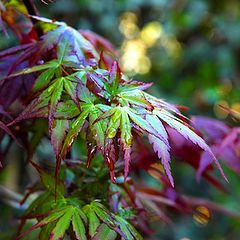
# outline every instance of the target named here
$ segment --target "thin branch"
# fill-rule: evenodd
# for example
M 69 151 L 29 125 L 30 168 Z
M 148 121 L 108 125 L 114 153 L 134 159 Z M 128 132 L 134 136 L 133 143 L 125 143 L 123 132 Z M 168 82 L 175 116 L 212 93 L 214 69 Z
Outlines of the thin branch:
M 34 3 L 33 4 L 33 0 L 23 0 L 23 2 L 29 14 L 30 15 L 35 16 L 39 16 L 39 13 Z M 41 37 L 43 34 L 43 30 L 38 27 L 36 27 L 36 25 L 39 21 L 33 18 L 31 18 L 31 20 L 39 37 Z

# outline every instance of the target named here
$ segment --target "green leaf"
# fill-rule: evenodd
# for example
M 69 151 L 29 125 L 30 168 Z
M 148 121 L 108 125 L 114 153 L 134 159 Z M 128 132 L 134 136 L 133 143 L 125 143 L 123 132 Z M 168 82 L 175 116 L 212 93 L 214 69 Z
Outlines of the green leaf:
M 66 231 L 69 228 L 71 220 L 75 210 L 77 210 L 73 207 L 69 207 L 57 222 L 56 225 L 51 233 L 50 238 L 50 240 L 58 240 L 63 239 L 63 237 Z
M 55 68 L 51 68 L 47 70 L 40 74 L 36 80 L 34 85 L 32 89 L 32 92 L 35 93 L 43 89 L 48 86 L 50 82 L 53 77 L 55 72 Z
M 107 240 L 115 240 L 117 237 L 117 233 L 110 228 L 105 224 L 104 223 L 102 224 L 97 228 L 96 233 L 93 237 L 92 240 L 98 240 L 102 239 Z
M 87 217 L 83 210 L 84 209 L 77 209 L 78 214 L 81 218 L 82 219 L 84 224 L 87 224 L 88 220 L 87 221 Z
M 100 117 L 96 120 L 101 120 L 108 117 L 111 117 L 108 129 L 107 130 L 108 137 L 111 138 L 115 137 L 118 129 L 120 126 L 120 130 L 121 134 L 120 137 L 121 141 L 122 149 L 124 153 L 125 167 L 125 177 L 127 176 L 129 169 L 130 158 L 132 141 L 131 125 L 130 120 L 128 114 L 128 107 L 122 107 L 118 106 L 111 109 L 99 116 Z
M 60 160 L 64 159 L 68 151 L 71 147 L 74 141 L 77 137 L 82 128 L 84 123 L 86 119 L 89 114 L 90 109 L 91 111 L 91 106 L 88 106 L 90 107 L 84 109 L 77 118 L 72 124 L 70 129 L 66 136 L 64 141 L 63 144 L 61 151 L 58 157 Z
M 97 229 L 100 224 L 100 222 L 97 216 L 91 206 L 92 205 L 87 205 L 85 206 L 84 206 L 83 210 L 87 216 L 88 218 L 89 224 L 88 222 L 89 230 L 89 234 L 92 238 L 95 234 Z
M 163 139 L 161 135 L 142 117 L 144 115 L 142 114 L 137 114 L 137 112 L 130 108 L 126 107 L 125 108 L 131 120 L 139 127 L 144 131 L 153 135 L 160 138 L 161 139 Z
M 111 85 L 111 93 L 113 96 L 117 93 L 119 85 L 121 81 L 121 77 L 122 75 L 119 65 L 117 61 L 114 61 L 111 67 L 110 72 L 110 76 L 109 81 Z
M 57 193 L 59 197 L 64 198 L 65 188 L 65 187 L 62 181 L 56 181 L 55 177 L 48 173 L 35 163 L 36 162 L 31 161 L 30 162 L 35 168 L 38 172 L 40 176 L 41 180 L 42 183 L 49 192 L 53 194 Z
M 97 143 L 97 145 L 100 150 L 104 148 L 105 137 L 105 133 L 107 128 L 107 124 L 106 121 L 99 121 L 95 122 L 102 114 L 102 112 L 95 106 L 94 108 L 93 106 L 89 114 L 89 126 L 91 130 L 93 137 Z
M 92 207 L 97 215 L 98 215 L 99 219 L 100 219 L 110 227 L 114 228 L 115 227 L 116 227 L 114 222 L 114 218 L 112 214 L 100 203 L 96 201 L 93 201 L 91 204 Z
M 60 63 L 62 63 L 64 59 L 68 53 L 70 46 L 70 40 L 71 36 L 70 35 L 66 35 L 62 34 L 59 42 L 57 46 L 57 56 Z
M 96 104 L 96 107 L 100 109 L 102 112 L 106 112 L 110 110 L 111 108 L 112 110 L 112 107 L 108 105 L 102 104 L 98 103 L 100 104 Z
M 76 104 L 71 100 L 66 100 L 63 102 L 59 102 L 57 106 L 57 109 L 55 113 L 55 118 L 58 119 L 71 119 L 75 117 L 80 114 L 80 111 Z
M 108 126 L 107 133 L 108 133 L 108 137 L 111 138 L 115 137 L 120 126 L 121 120 L 121 116 L 122 112 L 121 111 L 117 109 L 110 119 Z
M 119 107 L 119 108 L 121 112 L 121 123 L 120 127 L 121 131 L 121 139 L 123 143 L 127 146 L 131 146 L 132 142 L 131 125 L 128 115 L 128 113 L 125 107 Z
M 39 225 L 43 224 L 45 225 L 54 221 L 58 219 L 64 215 L 66 213 L 67 209 L 66 207 L 59 209 L 56 211 L 50 213 L 49 215 L 39 222 Z
M 67 76 L 64 80 L 64 87 L 67 93 L 76 104 L 78 103 L 77 98 L 77 83 L 75 82 L 73 82 L 67 79 L 69 78 Z
M 41 228 L 41 230 L 39 234 L 39 240 L 49 240 L 50 233 L 51 233 L 55 226 L 55 223 L 53 222 L 51 223 L 49 223 Z
M 16 240 L 20 240 L 21 239 L 25 236 L 30 233 L 34 230 L 42 227 L 50 223 L 55 221 L 63 215 L 61 214 L 65 214 L 64 213 L 60 214 L 58 213 L 54 213 L 49 216 L 45 218 L 41 221 L 32 226 L 24 232 L 19 235 Z
M 96 201 L 93 201 L 91 204 L 92 209 L 93 209 L 99 218 L 100 219 L 110 227 L 115 227 L 114 221 L 113 217 L 112 217 L 110 212 L 100 203 Z
M 49 128 L 51 134 L 51 132 L 53 127 L 53 123 L 54 115 L 56 111 L 58 102 L 59 102 L 62 94 L 63 88 L 63 84 L 64 78 L 58 78 L 55 83 L 51 85 L 51 87 L 46 90 L 52 93 L 51 96 L 49 104 L 49 112 L 48 116 L 49 122 Z
M 125 240 L 143 240 L 143 238 L 138 232 L 131 224 L 121 217 L 116 215 L 116 220 L 119 224 L 119 226 L 121 230 L 124 235 L 125 236 L 123 236 Z
M 51 142 L 53 145 L 54 151 L 57 156 L 58 156 L 62 148 L 63 143 L 67 133 L 69 129 L 69 120 L 54 120 L 53 125 L 53 127 L 51 135 Z
M 133 91 L 120 92 L 122 93 L 118 94 L 120 98 L 127 100 L 127 102 L 131 104 L 132 105 L 134 105 L 148 109 L 151 109 L 151 105 L 150 104 L 145 98 L 142 92 L 143 91 L 137 90 L 131 90 Z
M 50 61 L 40 65 L 32 66 L 34 67 L 24 69 L 16 73 L 12 74 L 9 76 L 8 77 L 8 78 L 13 77 L 14 77 L 27 74 L 40 71 L 47 69 L 60 67 L 59 66 L 59 62 L 56 60 L 52 60 Z
M 124 154 L 124 165 L 125 165 L 124 170 L 124 174 L 125 180 L 127 176 L 129 171 L 129 166 L 131 158 L 130 156 L 131 152 L 132 138 L 133 138 L 131 132 L 131 124 L 125 107 L 122 107 L 121 110 L 122 114 L 121 119 L 121 123 L 120 127 L 121 131 L 121 138 L 122 146 Z
M 58 197 L 63 197 L 65 192 L 65 187 L 63 183 L 59 179 L 56 184 L 56 182 L 55 177 L 47 173 L 42 171 L 40 174 L 41 174 L 41 178 L 42 182 L 47 189 L 53 194 L 55 194 L 55 190 Z M 58 184 L 57 185 L 57 186 L 54 185 Z
M 73 229 L 76 235 L 76 238 L 79 240 L 87 240 L 85 227 L 83 222 L 80 216 L 77 212 L 75 212 L 72 217 L 72 223 Z
M 26 217 L 30 217 L 34 216 L 38 214 L 42 214 L 51 210 L 52 209 L 48 208 L 50 206 L 43 203 L 49 202 L 49 201 L 52 196 L 53 195 L 49 192 L 44 192 L 35 199 L 32 202 L 27 209 L 26 211 L 25 209 L 24 216 Z M 42 208 L 43 206 L 47 208 Z
M 92 103 L 93 103 L 96 98 L 95 97 L 88 89 L 86 86 L 80 83 L 79 82 L 78 95 L 79 99 L 84 102 L 87 103 L 91 104 Z

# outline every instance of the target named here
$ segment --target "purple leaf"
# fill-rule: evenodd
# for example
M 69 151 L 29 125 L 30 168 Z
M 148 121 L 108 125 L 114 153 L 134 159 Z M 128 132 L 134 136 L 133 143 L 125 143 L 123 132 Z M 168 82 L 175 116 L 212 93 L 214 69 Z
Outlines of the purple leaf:
M 88 89 L 97 96 L 100 97 L 104 97 L 103 92 L 105 90 L 104 83 L 103 83 L 101 78 L 97 75 L 92 73 L 87 73 L 87 84 L 86 84 Z
M 47 108 L 50 97 L 44 94 L 45 95 L 41 95 L 37 98 L 32 101 L 17 118 L 12 122 L 7 125 L 10 126 L 20 121 L 27 119 L 34 118 L 47 117 L 48 113 L 48 108 Z
M 118 150 L 116 145 L 113 139 L 106 138 L 104 150 L 104 157 L 108 166 L 110 173 L 110 178 L 113 183 L 117 182 L 116 181 L 115 172 L 114 173 L 115 163 L 118 159 Z
M 105 50 L 113 54 L 115 53 L 114 47 L 113 46 L 109 41 L 97 34 L 89 30 L 80 30 L 79 32 L 89 41 L 90 41 L 93 46 L 100 52 L 104 50 Z
M 156 152 L 163 165 L 168 178 L 172 186 L 173 187 L 174 187 L 174 183 L 173 178 L 171 174 L 170 165 L 170 157 L 169 150 L 170 152 L 170 147 L 168 146 L 162 141 L 154 136 L 149 134 L 148 137 L 150 144 L 154 145 L 153 146 L 154 152 Z
M 239 127 L 237 128 L 233 128 L 230 132 L 223 140 L 219 146 L 218 149 L 218 155 L 226 164 L 228 166 L 232 169 L 238 173 L 240 173 L 240 129 Z
M 199 136 L 188 127 L 185 124 L 184 126 L 184 122 L 177 118 L 175 116 L 163 109 L 159 110 L 155 110 L 153 111 L 161 120 L 165 122 L 171 127 L 177 130 L 181 135 L 195 144 L 196 144 L 201 148 L 209 153 L 212 157 L 220 171 L 225 180 L 228 181 L 218 161 L 212 152 L 210 148 L 200 136 Z
M 212 163 L 213 159 L 213 158 L 209 152 L 205 151 L 203 152 L 202 152 L 199 162 L 199 168 L 198 166 L 196 177 L 199 182 L 201 176 L 208 166 Z
M 191 117 L 193 127 L 203 134 L 206 138 L 207 142 L 211 142 L 218 143 L 224 138 L 227 133 L 229 133 L 230 129 L 228 126 L 220 121 L 206 117 L 194 116 L 195 117 Z

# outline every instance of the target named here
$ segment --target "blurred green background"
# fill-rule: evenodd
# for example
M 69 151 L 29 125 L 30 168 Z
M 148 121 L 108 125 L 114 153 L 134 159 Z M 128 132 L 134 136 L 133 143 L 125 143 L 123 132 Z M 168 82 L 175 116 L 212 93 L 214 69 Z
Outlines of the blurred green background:
M 103 36 L 112 42 L 119 51 L 119 60 L 124 71 L 138 80 L 149 82 L 154 82 L 154 86 L 149 90 L 153 94 L 170 102 L 186 106 L 190 108 L 185 114 L 210 116 L 227 122 L 232 125 L 239 125 L 239 122 L 235 122 L 218 105 L 222 105 L 240 111 L 240 0 L 223 1 L 211 0 L 119 0 L 56 0 L 47 4 L 37 0 L 35 2 L 41 15 L 50 18 L 65 22 L 74 27 L 84 29 L 89 29 Z M 173 216 L 174 226 L 168 226 L 163 223 L 153 223 L 157 233 L 154 239 L 171 240 L 236 240 L 240 239 L 240 220 L 235 220 L 217 213 L 210 213 L 209 221 L 202 223 L 194 220 L 193 216 Z M 206 198 L 220 203 L 231 211 L 240 212 L 240 178 L 230 170 L 225 168 L 226 173 L 230 182 L 227 186 L 229 193 L 225 194 L 219 192 L 203 181 L 199 184 L 196 183 L 195 174 L 191 168 L 180 163 L 172 164 L 174 178 L 183 193 Z M 1 178 L 7 179 L 2 174 Z M 154 179 L 149 179 L 150 184 Z M 1 42 L 5 41 L 1 36 Z

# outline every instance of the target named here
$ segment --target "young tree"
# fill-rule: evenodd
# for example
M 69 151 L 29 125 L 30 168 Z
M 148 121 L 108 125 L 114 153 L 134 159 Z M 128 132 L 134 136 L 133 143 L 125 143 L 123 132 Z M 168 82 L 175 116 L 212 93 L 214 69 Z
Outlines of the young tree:
M 90 31 L 78 31 L 65 23 L 39 17 L 31 1 L 11 1 L 1 3 L 1 14 L 2 26 L 9 26 L 22 43 L 17 46 L 0 52 L 1 70 L 0 92 L 1 116 L 0 128 L 6 133 L 1 133 L 2 142 L 9 135 L 26 151 L 26 162 L 36 169 L 40 180 L 26 190 L 26 195 L 21 204 L 25 203 L 34 192 L 36 196 L 22 215 L 16 239 L 20 239 L 38 228 L 39 239 L 62 239 L 65 235 L 73 239 L 140 239 L 151 232 L 147 216 L 152 210 L 163 220 L 167 222 L 171 221 L 164 211 L 165 207 L 193 214 L 200 204 L 212 209 L 226 212 L 226 210 L 206 200 L 191 198 L 176 192 L 170 166 L 171 152 L 184 159 L 197 170 L 197 177 L 203 176 L 212 184 L 220 189 L 224 189 L 223 185 L 212 176 L 212 161 L 215 162 L 223 177 L 227 180 L 215 156 L 222 156 L 216 145 L 211 149 L 199 135 L 203 128 L 209 129 L 209 136 L 220 133 L 222 141 L 231 135 L 239 133 L 239 128 L 232 129 L 221 123 L 217 124 L 208 119 L 194 118 L 191 127 L 188 119 L 182 115 L 177 107 L 153 96 L 145 91 L 152 85 L 130 79 L 121 71 L 114 48 L 107 40 Z M 34 160 L 42 140 L 47 140 L 53 147 L 55 157 L 49 156 L 49 162 L 55 161 L 55 171 L 53 172 Z M 144 184 L 144 179 L 140 181 L 136 174 L 141 169 L 145 169 L 161 182 L 162 190 L 151 188 Z M 208 127 L 210 123 L 218 127 L 214 133 Z M 228 146 L 234 151 L 236 141 Z M 29 220 L 35 220 L 34 224 L 28 228 Z M 6 153 L 8 146 L 1 151 Z M 133 178 L 128 176 L 131 170 Z M 197 127 L 198 133 L 193 127 Z

